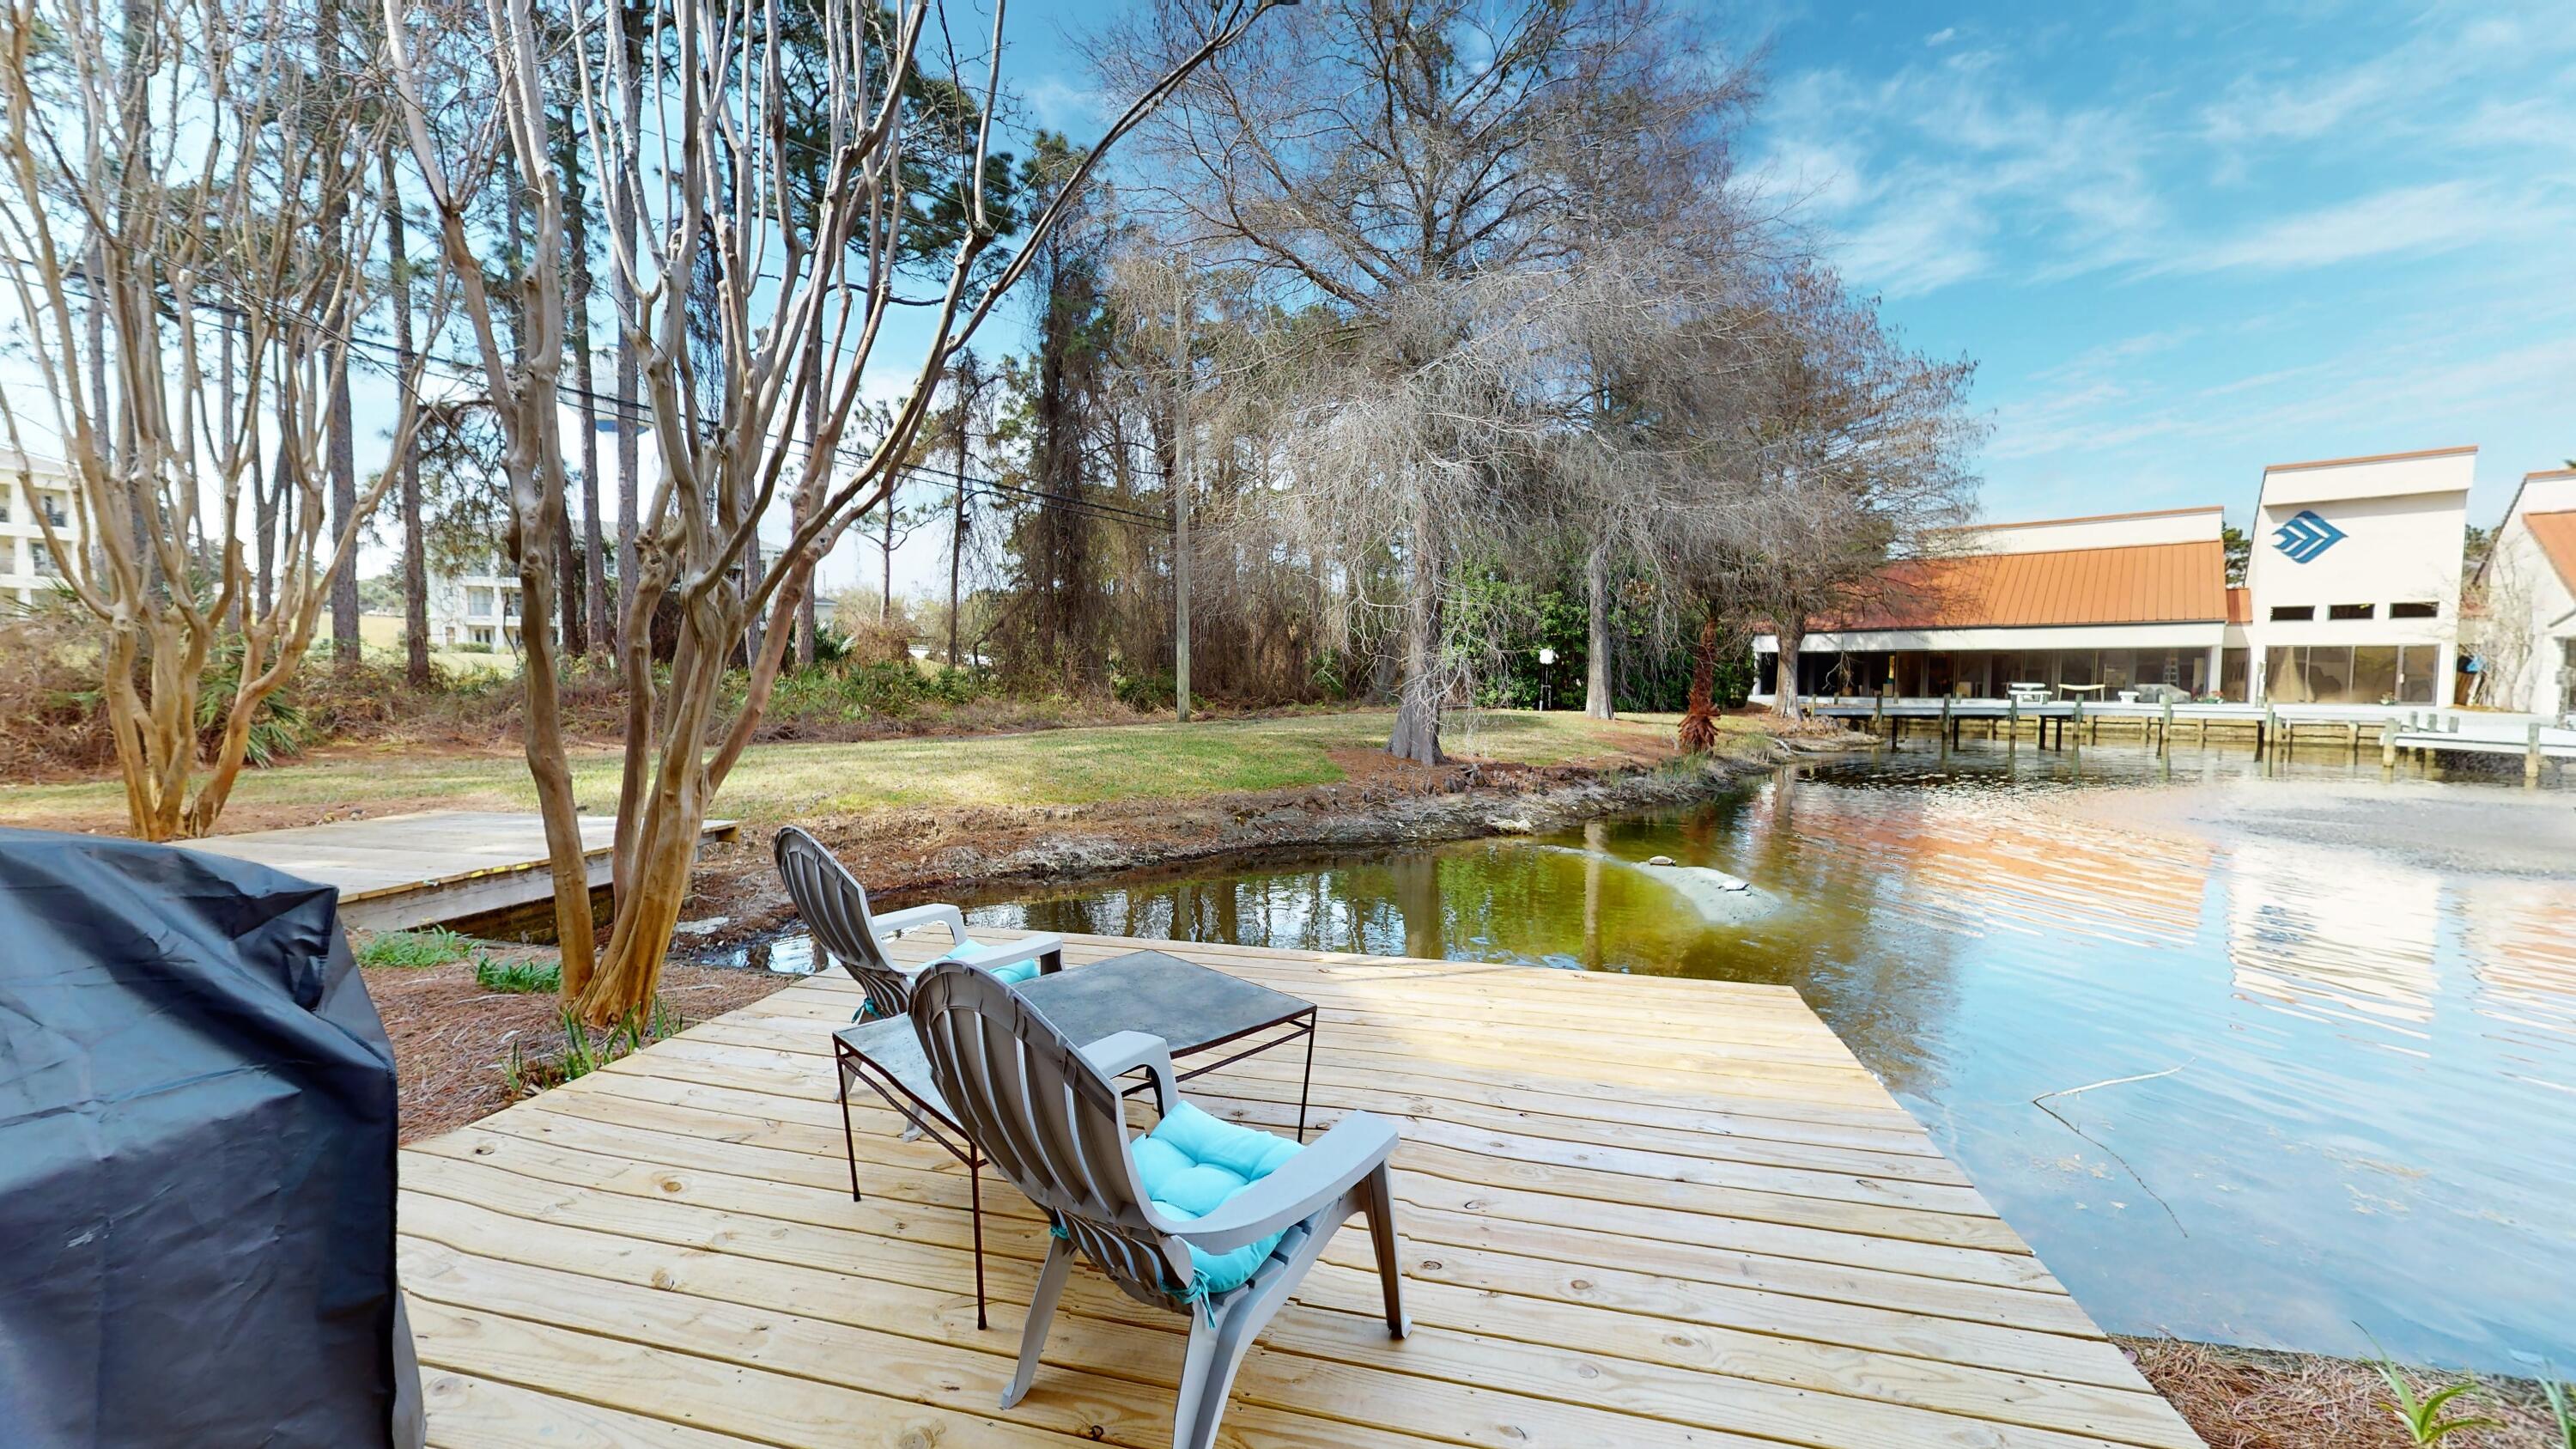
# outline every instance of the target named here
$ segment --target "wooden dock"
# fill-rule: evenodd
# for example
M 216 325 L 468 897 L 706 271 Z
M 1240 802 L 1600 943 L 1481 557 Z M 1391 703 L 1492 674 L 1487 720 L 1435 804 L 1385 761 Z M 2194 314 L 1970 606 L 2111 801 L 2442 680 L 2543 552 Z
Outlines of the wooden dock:
M 1826 697 L 1808 701 L 1809 712 L 1896 742 L 1925 727 L 1949 744 L 1971 737 L 2017 742 L 2026 737 L 2047 748 L 2100 743 L 2107 727 L 2114 735 L 2163 752 L 2180 739 L 2198 747 L 2217 740 L 2251 741 L 2259 754 L 2322 744 L 2357 756 L 2364 743 L 2418 750 L 2524 754 L 2527 732 L 2539 731 L 2533 758 L 2576 756 L 2576 732 L 2553 729 L 2533 715 L 2402 705 L 2269 705 L 2236 703 L 2067 700 L 2035 702 L 1962 697 Z
M 542 822 L 534 813 L 430 811 L 175 842 L 187 848 L 255 862 L 297 877 L 338 887 L 343 925 L 378 931 L 496 917 L 552 899 Z M 609 884 L 615 819 L 584 816 L 581 829 L 593 890 Z M 731 821 L 709 821 L 703 839 L 729 839 L 736 825 Z
M 2550 728 L 2534 720 L 2518 728 L 2481 721 L 2465 729 L 2455 716 L 2449 729 L 2402 728 L 2382 734 L 2383 765 L 2395 766 L 2401 754 L 2409 752 L 2429 761 L 2451 754 L 2520 757 L 2525 782 L 2536 784 L 2542 778 L 2544 761 L 2554 761 L 2561 767 L 2576 760 L 2576 729 Z
M 1400 1125 L 1396 1186 L 1412 1337 L 1383 1335 L 1365 1230 L 1345 1232 L 1245 1364 L 1223 1427 L 1229 1445 L 1404 1449 L 1430 1445 L 2064 1449 L 2192 1449 L 2200 1443 L 1929 1138 L 1788 988 L 1073 936 L 1068 968 L 1138 948 L 1164 949 L 1314 1000 L 1323 1008 L 1312 1092 L 1319 1124 L 1361 1107 Z M 1167 1445 L 1183 1322 L 1124 1298 L 1088 1267 L 1076 1271 L 1034 1390 L 1015 1410 L 998 1411 L 1046 1234 L 1042 1219 L 1006 1185 L 985 1194 L 994 1301 L 992 1329 L 976 1330 L 964 1170 L 933 1144 L 898 1140 L 898 1120 L 862 1090 L 855 1099 L 864 1202 L 851 1201 L 828 1037 L 859 998 L 840 975 L 816 978 L 402 1155 L 401 1260 L 436 1445 L 464 1449 L 530 1446 Z M 1294 1122 L 1300 1057 L 1260 1054 L 1189 1085 L 1209 1111 L 1277 1130 Z

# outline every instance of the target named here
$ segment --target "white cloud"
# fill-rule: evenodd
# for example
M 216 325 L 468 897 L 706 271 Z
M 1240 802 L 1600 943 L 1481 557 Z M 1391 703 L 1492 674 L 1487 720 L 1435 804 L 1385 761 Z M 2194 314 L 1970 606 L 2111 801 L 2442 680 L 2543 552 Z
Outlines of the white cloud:
M 2151 140 L 2132 116 L 2112 108 L 2056 110 L 2031 97 L 1994 52 L 1970 50 L 1912 66 L 1871 84 L 1838 70 L 1811 71 L 1785 79 L 1775 94 L 1770 148 L 1761 169 L 1806 214 L 1835 232 L 1837 259 L 1854 281 L 1892 296 L 1914 295 L 1990 274 L 2001 265 L 2005 242 L 2024 242 L 2034 232 L 2053 239 L 2058 256 L 2047 268 L 2087 270 L 2134 258 L 2137 237 L 2162 225 L 2164 208 L 2145 175 Z
M 1051 74 L 1037 77 L 1022 87 L 1022 98 L 1037 126 L 1069 134 L 1076 142 L 1083 142 L 1114 115 L 1109 98 L 1093 88 Z
M 2482 242 L 2500 241 L 2541 231 L 2560 231 L 2567 218 L 2559 205 L 2479 182 L 2446 181 L 2391 189 L 2270 221 L 2145 269 L 2150 272 L 2275 271 L 2310 269 L 2374 257 L 2431 255 Z
M 2438 10 L 2355 62 L 2253 65 L 2221 55 L 2215 80 L 2165 65 L 2124 86 L 2116 73 L 2081 87 L 2052 86 L 2036 40 L 2034 56 L 1955 44 L 1956 26 L 1925 38 L 1941 54 L 1905 62 L 1883 77 L 1828 67 L 1783 76 L 1765 116 L 1766 167 L 1793 207 L 1830 238 L 1832 255 L 1856 284 L 1899 298 L 2008 274 L 2026 282 L 2057 283 L 2081 276 L 2289 272 L 2385 257 L 2422 256 L 2565 229 L 2576 209 L 2566 158 L 2576 151 L 2576 111 L 2560 98 L 2576 55 L 2576 34 L 2547 23 L 2548 7 L 2501 0 L 2506 9 L 2470 20 Z M 2364 177 L 2379 189 L 2323 203 L 2334 183 Z M 2268 214 L 2245 188 L 2211 189 L 2261 174 Z
M 1927 47 L 1936 48 L 1946 45 L 1955 39 L 1958 33 L 1956 27 L 1945 27 L 1925 37 L 1924 43 Z

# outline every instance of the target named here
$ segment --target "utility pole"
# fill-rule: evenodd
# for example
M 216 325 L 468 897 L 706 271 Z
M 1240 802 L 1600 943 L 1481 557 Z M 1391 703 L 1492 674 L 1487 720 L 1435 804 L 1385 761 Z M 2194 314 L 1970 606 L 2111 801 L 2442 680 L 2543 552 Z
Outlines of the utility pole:
M 1187 723 L 1191 717 L 1190 576 L 1189 506 L 1191 433 L 1186 407 L 1190 388 L 1188 277 L 1189 257 L 1185 248 L 1178 256 L 1175 277 L 1175 362 L 1173 412 L 1173 467 L 1172 488 L 1174 513 L 1175 663 L 1177 719 Z

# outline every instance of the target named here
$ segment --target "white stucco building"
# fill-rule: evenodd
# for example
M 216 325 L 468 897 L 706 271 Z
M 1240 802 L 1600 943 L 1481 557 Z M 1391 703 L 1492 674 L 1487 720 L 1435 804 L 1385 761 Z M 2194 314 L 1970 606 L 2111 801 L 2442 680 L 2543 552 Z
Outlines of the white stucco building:
M 36 513 L 30 509 L 21 484 L 22 459 L 13 454 L 0 456 L 0 601 L 29 604 L 58 586 L 61 570 L 46 541 Z M 38 506 L 66 546 L 77 548 L 81 542 L 71 489 L 75 486 L 61 464 L 45 459 L 27 458 L 22 469 L 33 478 Z
M 2526 474 L 2509 505 L 2476 581 L 2484 612 L 2470 627 L 2485 656 L 2479 703 L 2561 717 L 2576 715 L 2576 468 Z
M 2269 702 L 2451 704 L 2457 660 L 2467 495 L 2473 479 L 2476 448 L 2462 448 L 2279 465 L 2266 468 L 2257 505 L 2246 581 L 2251 609 L 2245 627 L 2257 700 Z

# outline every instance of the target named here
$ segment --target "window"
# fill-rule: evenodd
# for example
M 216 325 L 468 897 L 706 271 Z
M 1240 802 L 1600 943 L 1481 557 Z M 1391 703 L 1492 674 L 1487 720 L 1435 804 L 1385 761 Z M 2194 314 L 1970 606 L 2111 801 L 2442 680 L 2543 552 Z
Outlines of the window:
M 468 587 L 467 592 L 467 614 L 473 618 L 489 618 L 494 616 L 494 591 L 486 587 Z M 482 638 L 478 637 L 478 642 L 489 642 L 488 638 Z
M 40 539 L 26 540 L 26 552 L 28 556 L 28 571 L 41 578 L 56 578 L 60 576 L 58 566 L 51 549 Z
M 2389 605 L 2389 618 L 2393 620 L 2400 619 L 2430 619 L 2439 617 L 2439 605 L 2433 602 L 2397 602 Z
M 2436 673 L 2440 655 L 2438 646 L 2427 644 L 2401 646 L 2399 650 L 2399 677 L 2395 693 L 2396 702 L 2411 704 L 2433 704 L 2438 702 Z
M 2218 692 L 2226 701 L 2245 702 L 2248 698 L 2249 649 L 2241 646 L 2223 648 Z
M 2269 652 L 2267 699 L 2275 703 L 2377 703 L 2387 700 L 2403 704 L 2435 703 L 2438 645 L 2337 646 L 2293 646 Z
M 487 647 L 493 644 L 494 632 L 489 626 L 475 626 L 470 629 L 470 640 L 475 644 Z
M 2269 618 L 2274 622 L 2308 621 L 2314 618 L 2314 606 L 2293 606 L 2281 605 L 2271 607 Z
M 45 517 L 52 526 L 59 529 L 69 526 L 63 494 L 51 492 L 40 495 Z
M 2374 619 L 2376 612 L 2375 604 L 2339 604 L 2329 606 L 2328 616 L 2331 621 L 2364 621 Z

